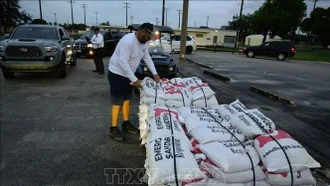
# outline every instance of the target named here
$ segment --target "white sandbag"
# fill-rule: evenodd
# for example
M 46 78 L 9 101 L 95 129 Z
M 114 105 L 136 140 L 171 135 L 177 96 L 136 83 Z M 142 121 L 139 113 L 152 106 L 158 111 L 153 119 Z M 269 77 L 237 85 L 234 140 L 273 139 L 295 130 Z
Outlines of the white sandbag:
M 177 109 L 171 108 L 164 106 L 163 106 L 156 104 L 152 104 L 149 106 L 149 110 L 148 119 L 152 119 L 159 116 L 163 114 L 167 114 L 171 113 L 171 117 L 175 118 L 177 120 L 181 123 L 185 122 L 184 121 L 184 118 L 182 117 Z
M 216 105 L 211 107 L 217 109 L 221 115 L 221 117 L 229 115 L 227 116 L 232 117 L 232 115 L 238 112 L 238 111 L 227 104 L 223 104 L 219 105 Z
M 280 147 L 270 136 L 270 135 L 274 137 L 283 148 L 285 151 L 291 164 L 293 172 L 301 171 L 307 168 L 317 168 L 321 165 L 311 157 L 302 145 L 295 140 L 291 138 L 289 134 L 282 130 L 277 130 L 272 133 L 258 136 L 254 142 L 255 149 L 256 149 L 264 165 L 268 172 L 280 173 L 285 172 L 290 172 L 289 164 L 287 159 L 283 151 Z
M 236 139 L 236 138 L 241 141 L 244 141 L 245 137 L 240 131 L 234 129 L 232 126 L 226 127 L 227 129 L 224 128 L 218 124 L 216 125 L 205 125 L 197 127 L 193 129 L 189 132 L 190 135 L 196 139 L 199 144 L 208 143 L 208 142 L 217 141 L 226 141 L 232 139 Z
M 248 108 L 238 99 L 233 102 L 228 105 L 233 109 L 234 109 L 235 112 L 245 112 L 243 111 L 248 110 Z
M 148 166 L 147 173 L 149 177 L 148 180 L 148 184 L 150 185 L 154 184 L 175 183 L 175 167 L 177 172 L 177 180 L 190 180 L 202 178 L 205 178 L 205 176 L 200 169 L 193 155 L 190 151 L 189 146 L 188 147 L 184 141 L 187 140 L 178 136 L 174 137 L 174 148 L 173 146 L 172 136 L 166 136 L 164 137 L 160 137 L 148 143 L 147 148 L 147 152 Z M 175 160 L 176 163 L 174 163 L 174 156 Z M 175 151 L 175 157 L 174 154 L 174 149 Z
M 141 100 L 142 103 L 147 104 L 152 104 L 165 105 L 166 100 L 164 99 L 162 99 L 158 97 L 155 99 L 155 97 L 151 97 L 141 96 L 140 100 Z
M 293 180 L 294 186 L 308 185 L 312 185 L 315 186 L 316 184 L 316 182 L 314 178 L 311 173 L 310 169 L 304 169 L 306 170 L 298 171 L 293 173 Z M 272 185 L 281 186 L 286 186 L 291 185 L 291 173 L 272 173 L 268 172 L 266 181 Z
M 143 97 L 154 98 L 155 100 L 155 96 L 157 99 L 161 99 L 165 100 L 166 98 L 165 94 L 162 88 L 159 83 L 156 83 L 155 81 L 145 78 L 141 84 L 142 88 L 141 96 L 142 95 Z
M 231 173 L 226 173 L 216 166 L 210 161 L 209 160 L 205 160 L 201 162 L 201 168 L 211 174 L 213 178 L 215 178 L 220 181 L 224 183 L 241 183 L 246 182 L 253 181 L 253 171 L 251 170 L 253 169 L 244 171 Z M 259 165 L 257 165 L 254 167 L 255 175 L 255 180 L 257 181 L 261 180 L 265 180 L 266 176 L 262 169 Z
M 190 85 L 192 86 L 188 87 L 189 92 L 192 94 L 192 99 L 195 100 L 209 98 L 215 95 L 215 92 L 207 85 L 209 84 L 204 83 L 202 84 Z
M 218 101 L 216 97 L 213 95 L 212 97 L 208 98 L 204 98 L 196 100 L 194 100 L 192 101 L 192 105 L 202 107 L 211 107 L 217 105 L 218 105 Z
M 244 186 L 244 184 L 242 183 L 224 183 L 216 179 L 212 178 L 208 178 L 205 183 L 205 186 Z
M 163 136 L 168 136 L 172 135 L 177 136 L 181 136 L 182 138 L 186 138 L 187 146 L 188 144 L 190 149 L 192 148 L 191 144 L 184 131 L 177 119 L 165 112 L 163 113 L 158 115 L 153 118 L 154 119 L 149 120 L 150 127 L 150 131 L 148 135 L 148 141 L 151 141 Z
M 255 186 L 273 186 L 271 185 L 265 181 L 256 181 L 255 184 Z M 254 182 L 252 181 L 250 182 L 248 182 L 244 183 L 244 186 L 254 186 Z
M 250 137 L 255 137 L 255 136 L 268 133 L 276 129 L 274 122 L 263 114 L 257 109 L 251 109 L 249 110 L 244 111 L 244 113 L 240 112 L 237 113 L 232 116 L 231 119 L 230 123 L 234 126 L 235 126 L 241 131 L 242 131 L 245 136 Z
M 210 161 L 218 167 L 225 172 L 229 173 L 238 172 L 249 170 L 256 166 L 260 160 L 258 155 L 254 148 L 250 145 L 247 145 L 245 150 L 240 143 L 235 140 L 227 140 L 229 141 L 216 142 L 212 142 L 204 144 L 200 144 L 196 146 L 206 155 L 206 156 Z M 248 155 L 246 152 L 248 152 L 252 160 L 252 165 Z
M 188 131 L 189 132 L 195 128 L 200 126 L 207 125 L 218 125 L 217 121 L 221 121 L 221 119 L 219 116 L 219 115 L 215 109 L 209 108 L 203 108 L 205 109 L 213 115 L 216 119 L 216 120 L 207 113 L 206 111 L 199 107 L 193 106 L 189 106 L 191 107 L 187 107 L 179 108 L 178 110 L 180 114 L 184 119 L 184 122 L 186 127 Z M 229 123 L 226 123 L 228 128 L 230 126 Z
M 139 107 L 139 114 L 138 112 L 139 120 L 139 125 L 140 135 L 140 139 L 142 139 L 146 138 L 149 131 L 147 123 L 148 113 L 148 105 L 144 104 L 140 104 Z
M 175 107 L 177 108 L 182 107 L 186 107 L 191 105 L 191 94 L 184 88 L 176 87 L 172 85 L 170 85 L 164 87 L 164 91 L 166 96 L 166 105 L 170 107 Z
M 173 85 L 177 87 L 185 88 L 186 87 L 185 84 L 185 80 L 184 80 L 181 78 L 172 78 L 170 81 L 172 84 Z

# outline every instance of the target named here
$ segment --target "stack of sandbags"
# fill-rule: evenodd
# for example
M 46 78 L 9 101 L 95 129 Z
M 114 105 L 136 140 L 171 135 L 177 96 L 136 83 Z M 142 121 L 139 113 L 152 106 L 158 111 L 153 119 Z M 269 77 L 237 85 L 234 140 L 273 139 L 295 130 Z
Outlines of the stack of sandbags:
M 207 177 L 200 169 L 194 156 L 191 152 L 192 147 L 190 142 L 182 128 L 180 122 L 180 117 L 178 112 L 163 106 L 151 105 L 147 121 L 150 126 L 150 130 L 146 138 L 146 143 L 147 159 L 145 164 L 146 172 L 148 176 L 148 185 L 159 185 L 157 184 L 166 185 L 187 185 L 189 182 L 189 185 L 197 184 Z
M 191 77 L 193 78 L 184 78 L 183 80 L 186 87 L 192 96 L 192 105 L 202 107 L 210 107 L 216 105 L 218 105 L 218 101 L 216 97 L 215 96 L 215 92 L 209 87 L 207 83 L 202 82 L 202 80 L 196 77 Z
M 166 96 L 166 100 L 165 105 L 169 107 L 173 107 L 177 108 L 189 106 L 191 105 L 191 95 L 189 91 L 184 87 L 176 86 L 170 83 L 162 83 L 162 87 Z
M 313 177 L 309 168 L 317 168 L 321 165 L 311 157 L 302 145 L 301 145 L 289 135 L 289 134 L 282 130 L 276 130 L 271 133 L 258 136 L 254 141 L 256 149 L 261 159 L 263 164 L 264 170 L 266 172 L 267 180 L 270 184 L 275 185 L 283 186 L 290 185 L 315 185 L 316 183 Z

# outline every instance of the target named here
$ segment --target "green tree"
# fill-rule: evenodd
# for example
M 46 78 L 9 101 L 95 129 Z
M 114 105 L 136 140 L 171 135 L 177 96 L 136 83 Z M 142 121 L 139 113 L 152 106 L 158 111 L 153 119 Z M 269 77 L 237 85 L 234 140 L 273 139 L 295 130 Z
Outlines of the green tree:
M 241 21 L 239 21 L 239 15 L 235 15 L 233 16 L 233 20 L 228 22 L 228 26 L 227 29 L 239 30 L 239 40 L 244 43 L 246 36 L 250 35 L 251 33 L 251 23 L 252 15 L 250 14 L 245 15 L 243 14 L 241 18 Z
M 268 0 L 256 11 L 255 11 L 252 17 L 252 28 L 251 26 L 253 32 L 264 34 L 263 43 L 266 39 L 268 33 L 271 38 L 277 35 L 283 38 L 290 36 L 294 36 L 296 31 L 302 20 L 306 15 L 307 6 L 303 0 Z
M 99 25 L 103 25 L 110 26 L 110 22 L 108 21 L 102 23 Z
M 304 19 L 301 25 L 301 31 L 307 33 L 311 33 L 311 35 L 316 36 L 318 40 L 322 41 L 323 48 L 325 48 L 329 45 L 330 45 L 330 7 L 326 8 L 328 9 L 320 8 L 315 8 L 311 13 L 310 18 L 308 18 Z
M 31 24 L 48 24 L 45 20 L 37 19 L 33 19 L 31 22 Z
M 3 27 L 5 33 L 6 31 L 7 33 L 8 28 L 12 27 L 16 27 L 19 24 L 26 23 L 30 21 L 31 21 L 31 16 L 27 13 L 24 11 L 20 11 L 19 0 L 0 0 L 0 27 Z

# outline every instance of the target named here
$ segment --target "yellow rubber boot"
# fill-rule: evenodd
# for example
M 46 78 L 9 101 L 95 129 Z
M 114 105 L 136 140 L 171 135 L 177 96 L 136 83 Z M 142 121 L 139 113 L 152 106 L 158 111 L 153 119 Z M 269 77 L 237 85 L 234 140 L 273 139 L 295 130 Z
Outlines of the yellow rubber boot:
M 122 110 L 123 116 L 123 121 L 129 121 L 130 109 L 130 102 L 129 100 L 125 100 L 123 104 Z
M 120 105 L 112 105 L 111 116 L 112 120 L 110 121 L 112 121 L 111 126 L 113 127 L 117 127 L 118 125 L 118 119 L 121 107 Z

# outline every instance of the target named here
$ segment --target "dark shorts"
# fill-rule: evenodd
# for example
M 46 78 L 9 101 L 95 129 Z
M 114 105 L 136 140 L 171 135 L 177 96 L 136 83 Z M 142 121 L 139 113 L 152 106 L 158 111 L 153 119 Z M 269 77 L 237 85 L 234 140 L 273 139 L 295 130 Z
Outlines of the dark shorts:
M 110 86 L 110 94 L 111 100 L 113 105 L 122 105 L 125 100 L 131 100 L 133 91 L 133 87 L 134 86 L 130 85 L 130 80 L 127 78 L 113 73 L 109 71 L 108 72 L 108 79 Z

